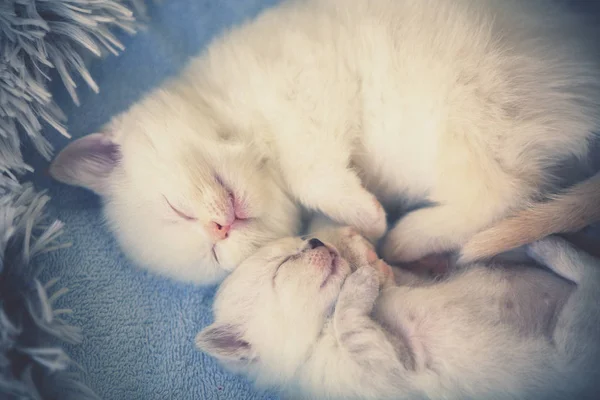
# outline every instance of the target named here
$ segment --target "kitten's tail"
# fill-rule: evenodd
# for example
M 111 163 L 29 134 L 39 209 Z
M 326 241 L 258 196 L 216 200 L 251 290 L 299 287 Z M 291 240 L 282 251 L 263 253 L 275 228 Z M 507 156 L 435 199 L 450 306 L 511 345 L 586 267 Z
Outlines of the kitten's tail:
M 462 247 L 459 258 L 460 263 L 479 261 L 532 242 L 554 233 L 575 232 L 600 219 L 600 173 L 577 184 L 558 195 L 543 203 L 536 204 L 519 212 L 513 216 L 503 220 L 476 234 Z

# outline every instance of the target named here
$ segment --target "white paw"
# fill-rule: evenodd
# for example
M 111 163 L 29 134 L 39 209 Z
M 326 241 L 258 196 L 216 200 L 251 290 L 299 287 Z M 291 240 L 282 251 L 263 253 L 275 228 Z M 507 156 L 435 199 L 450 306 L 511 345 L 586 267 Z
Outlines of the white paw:
M 339 229 L 340 235 L 338 241 L 338 251 L 348 262 L 353 272 L 363 267 L 368 267 L 373 268 L 376 272 L 381 286 L 386 287 L 394 283 L 394 275 L 390 266 L 379 258 L 372 243 L 354 229 L 349 227 Z
M 388 265 L 385 261 L 381 260 L 377 260 L 373 265 L 373 266 L 378 273 L 379 283 L 382 288 L 386 288 L 395 285 L 395 280 L 394 273 L 390 265 Z
M 362 226 L 356 226 L 366 237 L 372 241 L 377 241 L 384 235 L 387 229 L 387 219 L 385 211 L 383 207 L 375 197 L 373 197 L 369 207 L 364 207 L 364 209 L 358 209 L 359 219 L 362 223 Z
M 417 235 L 413 232 L 409 232 L 403 228 L 404 225 L 400 224 L 392 229 L 385 238 L 381 249 L 383 258 L 390 263 L 406 263 L 413 262 L 422 258 L 432 251 L 427 248 L 427 240 Z
M 559 272 L 561 275 L 568 276 L 573 275 L 572 271 L 574 266 L 585 262 L 591 260 L 587 254 L 582 252 L 575 248 L 567 241 L 559 237 L 551 236 L 535 242 L 531 244 L 527 247 L 527 254 L 537 262 Z
M 360 268 L 346 279 L 340 297 L 339 302 L 340 306 L 344 307 L 363 308 L 367 309 L 371 308 L 379 293 L 380 287 L 380 274 L 376 269 L 370 266 L 366 266 Z
M 373 264 L 378 258 L 373 245 L 354 228 L 347 227 L 340 229 L 336 245 L 341 256 L 347 260 L 352 270 L 356 270 L 360 267 Z
M 316 208 L 326 216 L 341 225 L 345 225 L 354 227 L 362 234 L 372 241 L 376 241 L 382 237 L 387 229 L 387 220 L 385 211 L 383 207 L 373 195 L 360 187 L 359 190 L 348 190 L 338 196 L 332 196 L 325 201 L 321 201 L 317 204 Z
M 342 203 L 344 205 L 336 212 L 339 216 L 338 220 L 341 224 L 352 226 L 371 241 L 375 242 L 381 238 L 385 233 L 387 229 L 387 220 L 385 211 L 380 203 L 372 195 L 367 193 L 366 195 L 354 198 L 350 201 Z
M 563 255 L 568 247 L 567 243 L 563 240 L 555 237 L 549 237 L 535 242 L 527 246 L 527 254 L 541 264 L 547 264 Z

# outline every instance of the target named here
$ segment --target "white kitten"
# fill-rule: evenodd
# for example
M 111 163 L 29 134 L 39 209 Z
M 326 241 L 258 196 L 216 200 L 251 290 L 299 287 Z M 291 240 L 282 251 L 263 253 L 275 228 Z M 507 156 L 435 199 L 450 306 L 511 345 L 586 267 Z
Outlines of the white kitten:
M 190 115 L 184 115 L 192 100 L 178 103 L 167 98 L 174 94 L 165 90 L 136 105 L 124 116 L 113 121 L 104 134 L 93 134 L 76 141 L 60 153 L 54 162 L 51 170 L 63 180 L 84 185 L 102 196 L 106 219 L 127 253 L 137 262 L 154 270 L 173 277 L 200 283 L 212 283 L 221 281 L 223 277 L 258 246 L 280 237 L 295 234 L 299 231 L 300 211 L 278 182 L 278 177 L 266 163 L 250 148 L 193 133 Z M 146 104 L 161 101 L 164 113 L 147 113 Z
M 64 182 L 90 188 L 104 197 L 107 219 L 128 254 L 141 263 L 175 276 L 200 282 L 218 280 L 254 250 L 274 238 L 296 233 L 299 222 L 298 204 L 323 213 L 345 225 L 352 225 L 374 240 L 386 231 L 386 216 L 379 202 L 393 207 L 405 200 L 427 200 L 435 206 L 414 211 L 399 221 L 384 243 L 384 255 L 391 261 L 412 261 L 429 253 L 458 249 L 473 235 L 509 213 L 527 206 L 553 180 L 548 168 L 571 156 L 584 157 L 594 131 L 600 131 L 600 74 L 594 34 L 584 29 L 583 21 L 549 1 L 487 0 L 307 0 L 285 2 L 213 42 L 181 75 L 156 90 L 113 121 L 100 133 L 77 140 L 60 154 L 50 170 L 53 176 Z
M 248 376 L 262 386 L 280 388 L 292 398 L 321 399 L 335 398 L 390 399 L 597 399 L 600 352 L 600 302 L 597 293 L 600 282 L 600 262 L 574 250 L 564 242 L 554 238 L 533 244 L 530 255 L 551 268 L 557 275 L 539 268 L 519 266 L 491 267 L 477 265 L 453 274 L 442 282 L 422 282 L 407 272 L 396 271 L 401 286 L 394 286 L 382 273 L 388 265 L 373 261 L 370 249 L 345 230 L 337 247 L 324 244 L 314 237 L 307 240 L 292 238 L 284 239 L 263 248 L 240 265 L 223 283 L 218 292 L 214 306 L 215 322 L 197 335 L 196 344 L 202 350 L 216 357 L 227 367 Z M 349 261 L 365 265 L 350 275 Z M 380 282 L 386 287 L 380 292 Z

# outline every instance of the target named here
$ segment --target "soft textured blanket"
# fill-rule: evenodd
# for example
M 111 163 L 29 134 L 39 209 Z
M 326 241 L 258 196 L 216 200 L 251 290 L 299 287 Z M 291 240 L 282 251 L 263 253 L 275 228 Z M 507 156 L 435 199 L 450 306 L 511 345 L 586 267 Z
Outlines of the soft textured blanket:
M 37 169 L 34 180 L 38 187 L 48 189 L 52 199 L 48 209 L 48 214 L 65 222 L 66 230 L 63 240 L 73 242 L 73 247 L 51 253 L 37 260 L 44 265 L 47 278 L 61 277 L 60 285 L 70 288 L 70 292 L 61 299 L 58 306 L 73 309 L 70 322 L 83 328 L 84 344 L 66 348 L 85 371 L 84 380 L 103 398 L 109 400 L 220 399 L 253 399 L 274 398 L 268 394 L 255 392 L 248 383 L 225 372 L 213 360 L 196 351 L 193 341 L 195 334 L 211 321 L 211 304 L 215 288 L 205 289 L 177 283 L 145 272 L 132 266 L 122 255 L 114 240 L 102 223 L 99 199 L 89 192 L 51 182 L 41 173 L 47 166 L 46 161 L 33 162 Z M 272 4 L 278 0 L 170 0 L 149 4 L 150 21 L 146 30 L 131 38 L 123 37 L 127 49 L 122 56 L 105 59 L 92 65 L 91 72 L 101 88 L 98 95 L 83 87 L 79 92 L 82 106 L 75 108 L 64 92 L 56 92 L 57 100 L 69 116 L 69 131 L 75 138 L 94 132 L 113 115 L 125 109 L 168 76 L 177 73 L 190 56 L 198 52 L 216 33 Z M 47 135 L 60 151 L 67 141 L 56 132 Z
M 60 285 L 69 288 L 70 292 L 61 299 L 57 307 L 72 308 L 73 314 L 69 321 L 83 329 L 84 339 L 83 344 L 66 349 L 85 371 L 84 380 L 101 398 L 110 400 L 223 399 L 263 399 L 271 396 L 254 392 L 249 384 L 223 371 L 217 364 L 194 348 L 194 336 L 204 326 L 211 322 L 211 306 L 214 288 L 204 289 L 173 282 L 132 267 L 122 255 L 115 242 L 102 223 L 99 199 L 91 193 L 52 182 L 42 174 L 48 163 L 41 160 L 33 163 L 37 174 L 32 178 L 38 188 L 47 188 L 52 198 L 48 211 L 51 217 L 57 217 L 67 225 L 63 240 L 72 242 L 72 247 L 51 253 L 36 260 L 45 266 L 43 281 L 57 276 L 61 277 Z M 54 93 L 69 118 L 69 131 L 75 138 L 93 132 L 115 114 L 125 109 L 166 77 L 175 73 L 219 31 L 254 14 L 261 8 L 273 4 L 274 0 L 170 0 L 156 2 L 148 1 L 150 19 L 147 28 L 134 37 L 121 36 L 127 49 L 121 56 L 95 61 L 90 69 L 100 88 L 98 96 L 80 84 L 81 107 L 74 106 L 65 92 Z M 59 151 L 68 141 L 57 133 L 48 131 L 47 135 Z

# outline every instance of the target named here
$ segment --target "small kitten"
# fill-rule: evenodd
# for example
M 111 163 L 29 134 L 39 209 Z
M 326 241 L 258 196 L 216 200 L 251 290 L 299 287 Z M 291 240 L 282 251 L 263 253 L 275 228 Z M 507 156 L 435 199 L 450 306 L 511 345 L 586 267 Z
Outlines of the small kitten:
M 398 222 L 383 242 L 383 254 L 388 261 L 411 262 L 431 253 L 459 249 L 473 235 L 502 218 L 527 206 L 554 182 L 549 168 L 571 157 L 584 158 L 596 133 L 600 131 L 600 60 L 596 36 L 579 17 L 550 0 L 289 0 L 218 38 L 177 77 L 165 83 L 113 120 L 102 131 L 72 142 L 54 161 L 49 172 L 60 181 L 89 188 L 103 197 L 106 217 L 124 249 L 136 262 L 175 277 L 204 283 L 217 282 L 257 248 L 273 239 L 298 234 L 302 208 L 320 211 L 344 225 L 354 226 L 374 241 L 387 231 L 385 206 L 391 208 L 408 201 L 426 200 L 434 206 L 410 212 Z
M 280 388 L 290 398 L 323 399 L 525 399 L 597 399 L 600 353 L 600 262 L 554 237 L 530 245 L 529 254 L 553 272 L 530 266 L 485 266 L 476 264 L 452 273 L 442 281 L 430 281 L 396 269 L 397 287 L 390 278 L 391 269 L 376 257 L 364 240 L 350 230 L 342 229 L 333 245 L 323 241 L 323 236 L 284 239 L 263 248 L 245 261 L 224 281 L 217 294 L 214 306 L 215 321 L 196 336 L 196 345 L 234 371 L 245 374 L 261 386 Z

